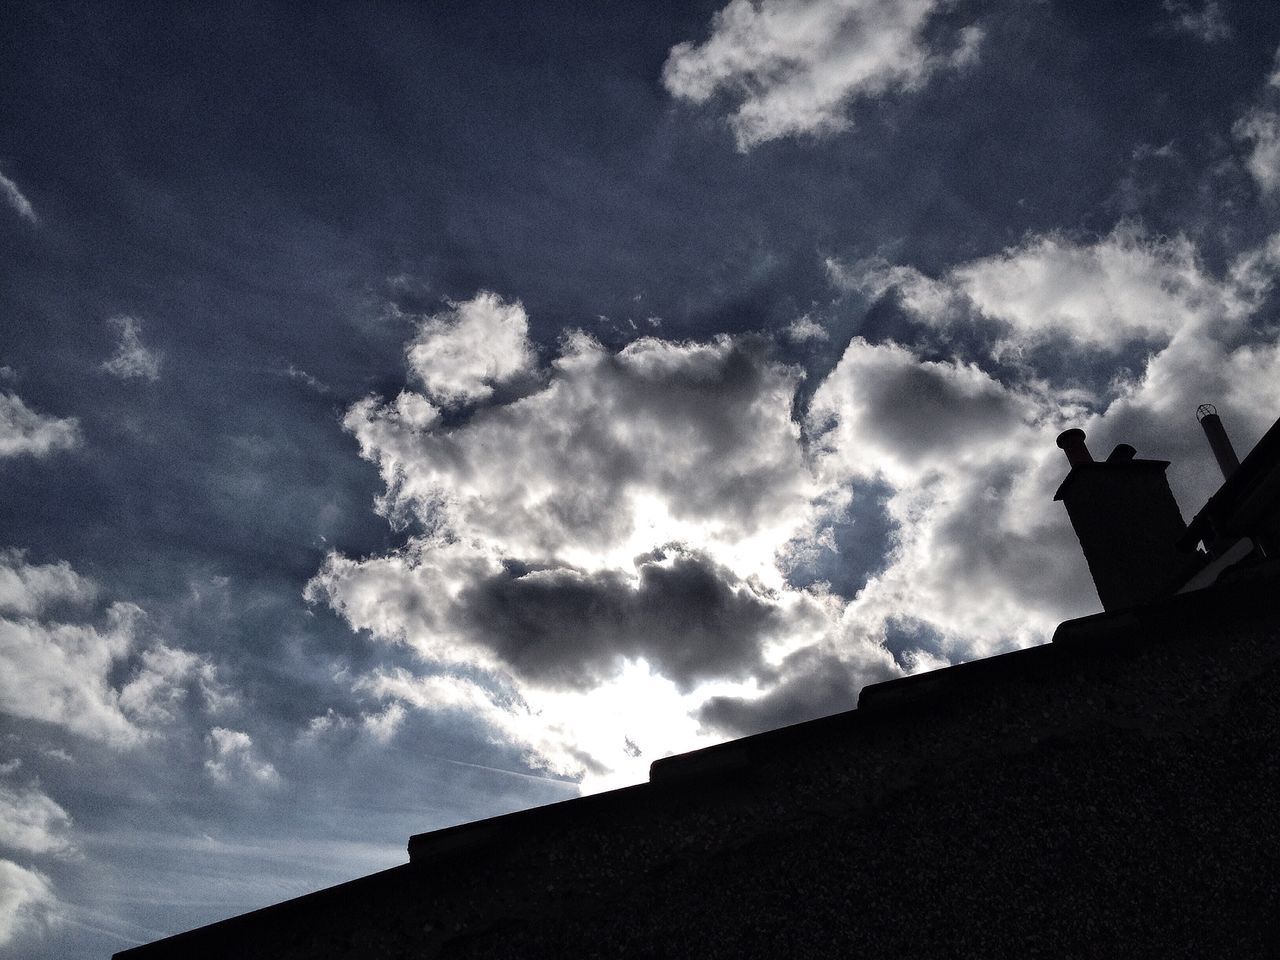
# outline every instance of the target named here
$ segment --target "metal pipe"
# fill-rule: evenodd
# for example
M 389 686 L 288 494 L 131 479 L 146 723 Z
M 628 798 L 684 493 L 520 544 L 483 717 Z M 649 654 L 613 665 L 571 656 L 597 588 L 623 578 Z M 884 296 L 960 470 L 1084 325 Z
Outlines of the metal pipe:
M 1240 461 L 1234 450 L 1219 416 L 1213 404 L 1205 403 L 1197 407 L 1197 416 L 1224 478 L 1228 480 L 1240 465 Z

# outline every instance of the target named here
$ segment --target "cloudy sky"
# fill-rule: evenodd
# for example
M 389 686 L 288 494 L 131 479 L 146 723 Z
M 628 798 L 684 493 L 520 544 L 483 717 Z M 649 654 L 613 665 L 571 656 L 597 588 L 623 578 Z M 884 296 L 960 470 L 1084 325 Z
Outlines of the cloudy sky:
M 1099 608 L 1054 488 L 1066 471 L 1056 432 L 1080 425 L 1099 456 L 1121 441 L 1164 460 L 1186 517 L 1213 491 L 1215 471 L 1192 414 L 1213 400 L 1243 454 L 1280 412 L 1280 9 L 1229 0 L 1050 2 L 1046 0 L 715 0 L 698 3 L 406 3 L 10 4 L 0 42 L 0 950 L 27 957 L 93 957 L 401 862 L 409 834 L 642 780 L 655 757 L 851 707 L 862 684 L 1045 641 L 1058 621 Z

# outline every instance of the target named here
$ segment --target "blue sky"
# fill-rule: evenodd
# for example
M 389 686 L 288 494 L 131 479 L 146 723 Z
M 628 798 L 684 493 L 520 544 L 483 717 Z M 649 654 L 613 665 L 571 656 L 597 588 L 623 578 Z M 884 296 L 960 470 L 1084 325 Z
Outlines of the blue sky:
M 17 4 L 7 11 L 0 51 L 0 950 L 28 957 L 97 956 L 401 862 L 409 834 L 641 780 L 655 757 L 852 706 L 862 684 L 1044 641 L 1058 621 L 1099 607 L 1054 490 L 1065 470 L 1055 433 L 1081 425 L 1099 456 L 1120 441 L 1173 463 L 1170 479 L 1188 517 L 1214 488 L 1214 467 L 1192 416 L 1197 402 L 1215 401 L 1242 454 L 1280 414 L 1276 278 L 1280 263 L 1280 15 L 1261 4 L 1178 0 L 1126 4 L 917 0 L 734 0 L 730 3 Z

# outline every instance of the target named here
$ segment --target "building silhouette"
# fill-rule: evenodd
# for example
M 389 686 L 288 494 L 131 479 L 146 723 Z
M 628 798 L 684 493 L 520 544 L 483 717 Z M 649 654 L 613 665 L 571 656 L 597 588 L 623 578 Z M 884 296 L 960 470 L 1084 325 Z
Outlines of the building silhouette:
M 1125 444 L 1097 463 L 1077 430 L 1060 436 L 1070 470 L 1059 491 L 1097 585 L 1105 612 L 1061 624 L 1049 644 L 865 687 L 854 710 L 654 762 L 645 784 L 414 836 L 406 865 L 117 954 L 117 958 L 388 957 L 1280 957 L 1280 708 L 1280 422 L 1239 462 L 1214 410 L 1201 408 L 1201 420 L 1225 477 L 1219 492 L 1186 524 L 1164 478 L 1165 461 L 1142 460 Z

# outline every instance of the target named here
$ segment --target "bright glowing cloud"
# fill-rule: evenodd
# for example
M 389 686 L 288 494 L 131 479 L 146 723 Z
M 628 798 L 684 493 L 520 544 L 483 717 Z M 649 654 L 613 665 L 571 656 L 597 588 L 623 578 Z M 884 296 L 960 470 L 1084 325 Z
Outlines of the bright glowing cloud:
M 527 317 L 521 303 L 507 303 L 491 292 L 482 292 L 470 300 L 451 305 L 448 310 L 430 317 L 420 325 L 417 335 L 406 350 L 410 369 L 432 400 L 446 405 L 466 403 L 486 398 L 492 394 L 494 386 L 505 383 L 527 372 L 534 361 L 533 350 L 527 338 Z
M 1021 349 L 1050 340 L 1092 349 L 1116 350 L 1140 340 L 1163 345 L 1189 324 L 1202 329 L 1215 322 L 1236 325 L 1257 306 L 1257 291 L 1240 277 L 1216 278 L 1206 271 L 1193 244 L 1186 237 L 1151 237 L 1138 224 L 1122 223 L 1106 236 L 1094 241 L 1076 240 L 1057 233 L 1033 237 L 997 255 L 958 265 L 935 281 L 909 266 L 894 265 L 874 258 L 847 265 L 832 261 L 828 267 L 835 282 L 877 298 L 891 292 L 912 315 L 937 328 L 966 328 L 977 314 L 1005 328 L 994 352 Z
M 428 414 L 424 397 L 406 391 L 386 405 L 370 398 L 353 406 L 345 421 L 388 484 L 380 508 L 419 529 L 399 551 L 359 560 L 332 555 L 309 589 L 312 599 L 325 598 L 355 626 L 411 647 L 430 663 L 487 670 L 487 687 L 467 680 L 467 704 L 509 735 L 520 729 L 558 773 L 604 770 L 617 761 L 633 771 L 646 763 L 624 753 L 625 732 L 605 716 L 572 711 L 643 702 L 639 688 L 684 702 L 682 745 L 698 742 L 689 707 L 709 684 L 752 687 L 793 645 L 822 631 L 830 613 L 824 599 L 789 589 L 776 557 L 811 520 L 817 487 L 790 411 L 800 373 L 771 359 L 764 341 L 721 339 L 697 345 L 644 338 L 614 353 L 583 334 L 568 336 L 539 388 L 447 427 Z M 610 729 L 606 759 L 551 742 L 571 729 Z M 429 678 L 436 691 L 464 682 L 449 673 Z M 365 691 L 391 696 L 387 677 Z M 518 725 L 509 713 L 530 710 Z M 485 294 L 484 310 L 500 310 Z
M 892 296 L 910 315 L 961 342 L 978 321 L 1003 323 L 1005 334 L 988 342 L 987 363 L 1042 342 L 1068 343 L 1078 350 L 1114 351 L 1133 339 L 1156 345 L 1135 377 L 1104 384 L 1100 393 L 1079 389 L 1060 371 L 1061 387 L 1023 373 L 1001 382 L 969 363 L 925 361 L 906 347 L 853 340 L 839 366 L 816 392 L 809 414 L 825 470 L 858 474 L 873 471 L 892 486 L 888 509 L 899 522 L 898 547 L 888 568 L 845 610 L 846 623 L 912 621 L 928 625 L 933 645 L 948 661 L 993 652 L 1006 644 L 1031 642 L 1059 620 L 1095 603 L 1082 563 L 1063 564 L 1078 553 L 1068 525 L 1049 500 L 1065 468 L 1053 436 L 1067 424 L 1085 428 L 1096 447 L 1121 441 L 1141 442 L 1149 454 L 1174 461 L 1169 477 L 1185 511 L 1194 510 L 1214 488 L 1216 475 L 1192 413 L 1205 398 L 1216 398 L 1231 414 L 1237 435 L 1250 445 L 1280 409 L 1280 365 L 1274 332 L 1248 322 L 1272 284 L 1277 259 L 1274 239 L 1241 254 L 1222 276 L 1208 272 L 1187 238 L 1154 239 L 1129 223 L 1093 243 L 1056 236 L 1034 237 L 1001 255 L 957 266 L 935 281 L 908 267 L 876 262 L 831 266 L 835 282 L 875 296 Z
M 1170 476 L 1184 504 L 1193 504 L 1213 486 L 1201 442 L 1185 424 L 1204 391 L 1241 408 L 1241 436 L 1263 429 L 1250 411 L 1280 409 L 1276 343 L 1247 322 L 1272 284 L 1277 243 L 1244 252 L 1221 276 L 1208 270 L 1187 238 L 1152 238 L 1132 223 L 1090 242 L 1047 233 L 996 256 L 957 265 L 938 280 L 884 260 L 830 265 L 833 283 L 896 301 L 919 322 L 958 344 L 976 322 L 1002 330 L 969 360 L 928 358 L 918 348 L 854 338 L 813 394 L 801 421 L 792 420 L 799 375 L 750 338 L 679 344 L 644 337 L 614 353 L 576 333 L 530 389 L 445 425 L 426 396 L 406 390 L 386 404 L 372 397 L 353 405 L 344 421 L 387 482 L 379 507 L 408 532 L 402 548 L 359 560 L 332 554 L 307 589 L 361 630 L 419 653 L 421 670 L 378 670 L 354 681 L 370 705 L 359 722 L 382 740 L 392 737 L 406 716 L 391 707 L 459 713 L 482 724 L 496 741 L 521 747 L 531 764 L 596 787 L 640 779 L 651 758 L 724 736 L 849 707 L 863 683 L 1043 641 L 1061 619 L 1096 609 L 1096 598 L 1068 522 L 1051 497 L 1066 468 L 1053 439 L 1067 425 L 1082 425 L 1097 444 L 1135 439 L 1180 462 Z M 853 598 L 835 597 L 819 582 L 797 589 L 788 573 L 816 553 L 836 550 L 834 534 L 860 484 L 879 488 L 895 534 L 883 566 Z M 1005 358 L 1051 341 L 1082 351 L 1115 351 L 1134 341 L 1154 345 L 1141 373 L 1096 391 L 1039 377 Z M 340 721 L 318 717 L 318 735 Z

